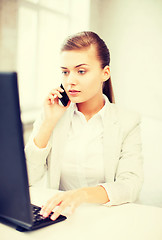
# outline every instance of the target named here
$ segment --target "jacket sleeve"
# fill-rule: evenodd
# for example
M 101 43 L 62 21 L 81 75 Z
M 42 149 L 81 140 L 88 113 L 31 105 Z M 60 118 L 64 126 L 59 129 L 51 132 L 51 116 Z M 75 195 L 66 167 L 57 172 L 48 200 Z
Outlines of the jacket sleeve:
M 110 206 L 114 205 L 118 205 L 129 202 L 134 202 L 138 197 L 142 186 L 143 180 L 143 162 L 142 151 L 140 131 L 140 119 L 138 116 L 129 126 L 125 126 L 125 130 L 126 129 L 124 134 L 122 134 L 121 149 L 117 167 L 115 175 L 114 182 L 101 184 L 105 189 L 107 192 L 110 201 L 104 205 Z
M 25 147 L 25 152 L 27 163 L 28 174 L 29 180 L 29 185 L 33 185 L 34 184 L 43 177 L 47 169 L 47 156 L 49 155 L 51 148 L 51 137 L 46 147 L 41 149 L 36 146 L 34 142 L 34 138 L 38 132 L 42 122 L 43 118 L 41 115 L 35 122 L 33 126 L 33 130 L 31 135 Z

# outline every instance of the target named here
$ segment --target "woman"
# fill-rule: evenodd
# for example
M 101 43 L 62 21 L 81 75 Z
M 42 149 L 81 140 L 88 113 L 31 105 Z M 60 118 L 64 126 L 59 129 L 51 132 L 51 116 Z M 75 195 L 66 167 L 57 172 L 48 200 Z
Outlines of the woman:
M 66 207 L 70 206 L 72 212 L 83 202 L 104 204 L 108 206 L 115 205 L 135 201 L 139 194 L 142 184 L 142 163 L 139 118 L 135 113 L 131 113 L 121 109 L 115 104 L 110 75 L 110 56 L 109 51 L 105 43 L 96 33 L 87 31 L 79 33 L 66 39 L 61 50 L 61 57 L 62 83 L 67 94 L 70 100 L 66 107 L 59 105 L 59 98 L 64 90 L 59 87 L 51 91 L 44 102 L 44 112 L 42 118 L 36 121 L 32 135 L 25 149 L 28 163 L 29 177 L 31 184 L 35 183 L 47 174 L 47 187 L 63 190 L 48 201 L 46 205 L 42 207 L 41 214 L 46 218 L 54 208 L 58 206 L 56 211 L 51 217 L 52 221 L 56 219 Z

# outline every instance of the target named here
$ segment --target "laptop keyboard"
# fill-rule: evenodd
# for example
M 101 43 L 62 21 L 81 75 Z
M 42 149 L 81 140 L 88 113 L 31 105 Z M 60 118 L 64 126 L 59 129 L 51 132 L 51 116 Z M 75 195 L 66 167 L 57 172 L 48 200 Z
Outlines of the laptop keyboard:
M 29 230 L 33 230 L 41 228 L 58 222 L 64 221 L 66 218 L 66 216 L 61 215 L 54 221 L 50 219 L 50 218 L 53 213 L 52 211 L 49 216 L 46 218 L 45 218 L 41 215 L 40 214 L 41 208 L 38 206 L 31 204 L 33 215 L 33 223 L 31 227 L 30 228 L 26 228 L 19 226 L 17 226 L 16 230 L 23 232 Z
M 35 225 L 45 222 L 49 221 L 53 221 L 50 219 L 50 216 L 54 213 L 50 213 L 50 215 L 46 218 L 41 215 L 40 214 L 41 208 L 35 205 L 32 205 L 33 219 L 34 226 Z

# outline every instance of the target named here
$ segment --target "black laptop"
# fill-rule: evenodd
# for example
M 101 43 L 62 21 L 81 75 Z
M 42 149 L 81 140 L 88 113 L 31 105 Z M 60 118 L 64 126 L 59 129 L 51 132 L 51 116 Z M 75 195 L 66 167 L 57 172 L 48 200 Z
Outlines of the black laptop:
M 30 200 L 26 162 L 24 151 L 23 133 L 21 119 L 20 115 L 19 96 L 18 91 L 17 74 L 14 72 L 1 72 L 0 75 L 0 221 L 4 223 L 8 222 L 14 224 L 18 230 L 23 231 L 28 230 L 32 230 L 36 229 L 55 223 L 65 220 L 67 218 L 61 214 L 55 221 L 51 221 L 50 217 L 46 218 L 42 217 L 39 213 L 40 207 L 31 204 Z

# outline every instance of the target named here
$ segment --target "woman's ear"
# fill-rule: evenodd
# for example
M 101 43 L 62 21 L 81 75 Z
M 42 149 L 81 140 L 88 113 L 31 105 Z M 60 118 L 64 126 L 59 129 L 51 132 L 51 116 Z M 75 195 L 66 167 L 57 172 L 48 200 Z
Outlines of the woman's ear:
M 103 82 L 107 81 L 110 77 L 110 67 L 107 65 L 106 65 L 103 70 Z

